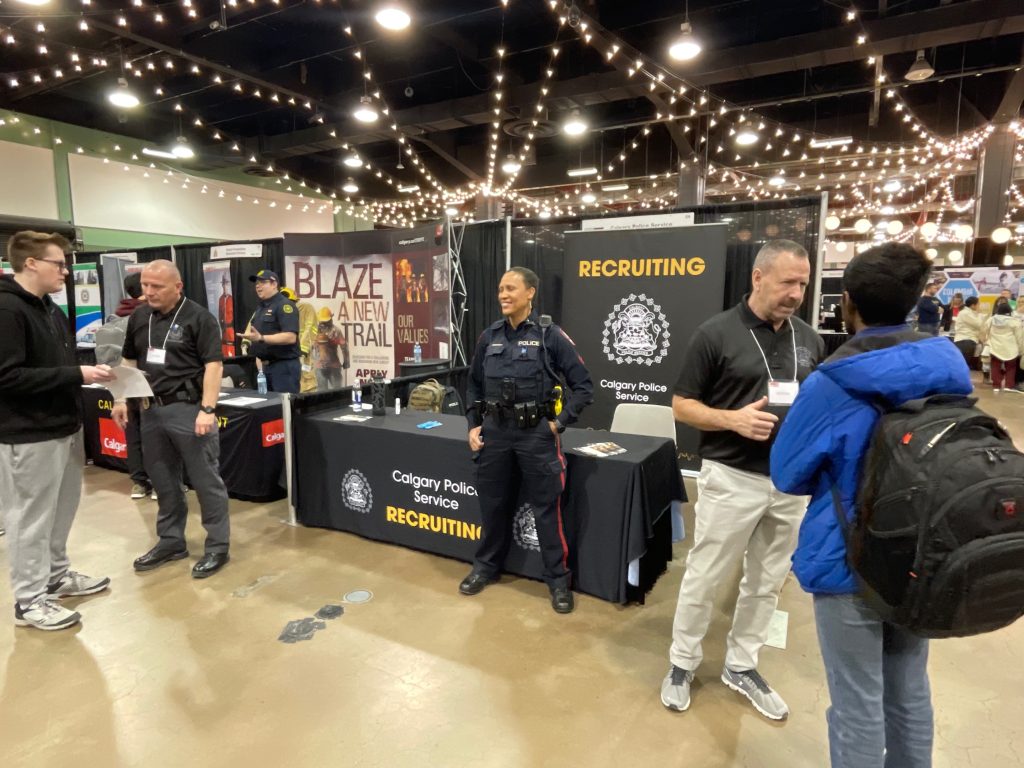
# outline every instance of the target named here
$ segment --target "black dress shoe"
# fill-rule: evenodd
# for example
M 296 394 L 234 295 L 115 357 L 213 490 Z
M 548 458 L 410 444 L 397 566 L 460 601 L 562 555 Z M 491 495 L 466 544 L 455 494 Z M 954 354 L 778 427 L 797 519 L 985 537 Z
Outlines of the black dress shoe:
M 189 554 L 187 550 L 183 548 L 179 550 L 165 549 L 157 546 L 135 560 L 133 564 L 136 571 L 145 571 L 153 569 L 165 563 L 186 558 Z
M 478 594 L 488 585 L 497 581 L 497 577 L 489 576 L 483 573 L 477 571 L 473 571 L 460 583 L 459 588 L 460 593 L 470 596 Z
M 556 613 L 565 614 L 571 613 L 574 609 L 574 599 L 571 590 L 567 587 L 555 587 L 550 589 L 552 606 Z
M 206 578 L 212 575 L 221 569 L 229 560 L 229 555 L 225 552 L 219 553 L 206 553 L 192 569 L 192 574 L 193 578 Z

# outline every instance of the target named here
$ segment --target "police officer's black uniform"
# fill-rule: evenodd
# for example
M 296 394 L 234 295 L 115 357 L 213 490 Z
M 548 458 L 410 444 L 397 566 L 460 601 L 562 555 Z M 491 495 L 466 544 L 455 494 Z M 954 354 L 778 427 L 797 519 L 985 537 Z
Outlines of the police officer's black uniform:
M 564 406 L 555 419 L 561 431 L 576 420 L 583 407 L 592 401 L 593 388 L 590 375 L 570 339 L 555 324 L 543 329 L 533 313 L 515 329 L 507 319 L 496 322 L 482 333 L 472 361 L 468 389 L 468 417 L 470 429 L 482 425 L 483 447 L 477 457 L 477 486 L 484 529 L 474 564 L 474 572 L 494 579 L 502 569 L 510 541 L 513 513 L 522 482 L 522 499 L 532 507 L 544 565 L 544 577 L 551 590 L 569 587 L 568 550 L 561 517 L 560 497 L 565 484 L 565 462 L 558 437 L 550 431 L 548 409 L 554 387 L 561 384 L 552 374 L 562 377 L 569 391 L 564 392 Z
M 262 370 L 267 377 L 268 391 L 298 393 L 300 388 L 301 365 L 299 359 L 300 352 L 298 343 L 299 319 L 295 304 L 279 292 L 269 299 L 260 301 L 251 323 L 254 330 L 264 336 L 277 333 L 288 332 L 296 334 L 296 342 L 292 344 L 268 344 L 261 341 L 252 343 L 250 351 L 263 362 Z

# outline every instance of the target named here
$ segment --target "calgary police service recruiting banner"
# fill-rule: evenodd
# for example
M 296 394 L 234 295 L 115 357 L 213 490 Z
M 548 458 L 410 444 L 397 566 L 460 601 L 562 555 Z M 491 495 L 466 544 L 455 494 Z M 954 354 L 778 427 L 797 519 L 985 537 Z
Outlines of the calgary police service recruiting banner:
M 594 404 L 585 410 L 579 426 L 609 429 L 616 406 L 627 402 L 670 406 L 689 340 L 696 327 L 723 308 L 726 242 L 726 225 L 710 224 L 665 229 L 567 233 L 562 315 L 564 329 L 575 342 L 594 380 Z M 681 468 L 697 469 L 697 432 L 677 424 L 677 445 Z
M 387 378 L 396 375 L 398 363 L 412 358 L 415 345 L 420 343 L 423 359 L 450 359 L 449 289 L 451 280 L 446 228 L 441 223 L 411 229 L 325 234 L 284 234 L 286 284 L 294 288 L 300 301 L 310 302 L 317 310 L 328 308 L 334 325 L 345 338 L 351 355 L 351 378 L 363 380 L 378 376 Z

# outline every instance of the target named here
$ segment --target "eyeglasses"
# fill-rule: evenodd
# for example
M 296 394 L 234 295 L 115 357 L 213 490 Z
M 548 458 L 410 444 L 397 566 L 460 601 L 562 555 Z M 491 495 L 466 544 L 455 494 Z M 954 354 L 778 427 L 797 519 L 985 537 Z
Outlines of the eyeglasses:
M 38 262 L 44 262 L 52 264 L 58 267 L 62 271 L 70 271 L 68 266 L 66 262 L 62 261 L 53 260 L 47 259 L 34 259 Z

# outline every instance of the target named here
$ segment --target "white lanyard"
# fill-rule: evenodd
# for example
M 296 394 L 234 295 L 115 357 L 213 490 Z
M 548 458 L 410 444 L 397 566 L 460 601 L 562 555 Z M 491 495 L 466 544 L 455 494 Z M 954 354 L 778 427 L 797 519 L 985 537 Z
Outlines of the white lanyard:
M 791 332 L 793 350 L 794 366 L 794 373 L 792 381 L 797 381 L 798 377 L 798 363 L 796 351 L 795 336 L 795 330 L 790 319 L 787 319 Z M 764 352 L 754 333 L 753 329 L 748 329 L 758 348 L 766 367 L 770 381 L 775 381 Z
M 174 326 L 179 313 L 189 299 L 185 298 L 174 315 L 171 323 L 164 340 L 163 344 L 160 349 L 166 349 L 166 346 L 169 336 L 171 330 Z M 148 333 L 148 345 L 149 349 L 153 349 L 152 340 L 152 321 L 154 313 L 149 316 Z

